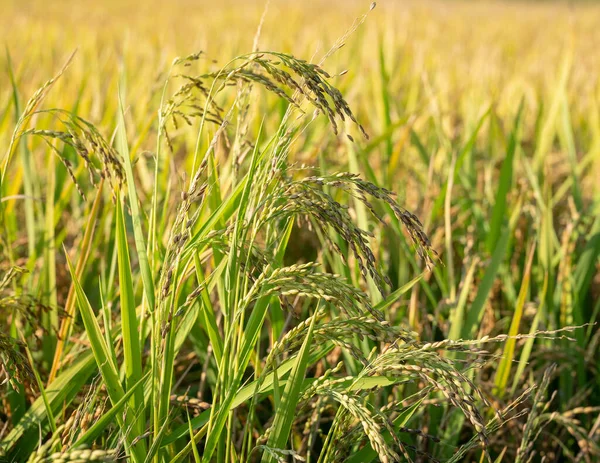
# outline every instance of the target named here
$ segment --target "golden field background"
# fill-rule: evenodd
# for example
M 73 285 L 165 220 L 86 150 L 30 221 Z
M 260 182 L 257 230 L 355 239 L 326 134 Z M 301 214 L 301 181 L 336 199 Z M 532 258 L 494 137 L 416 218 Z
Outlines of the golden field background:
M 389 109 L 387 124 L 406 118 L 417 133 L 429 133 L 432 119 L 447 139 L 464 138 L 490 104 L 501 120 L 512 117 L 522 97 L 527 109 L 524 115 L 524 139 L 535 137 L 537 116 L 559 111 L 562 104 L 555 96 L 563 88 L 578 149 L 598 151 L 600 46 L 600 7 L 592 2 L 530 2 L 410 1 L 381 1 L 343 48 L 329 58 L 325 68 L 336 73 L 349 68 L 347 76 L 335 80 L 371 136 L 384 133 Z M 203 50 L 202 68 L 216 70 L 236 55 L 250 51 L 265 2 L 228 0 L 217 3 L 201 1 L 97 2 L 81 3 L 60 1 L 49 3 L 35 0 L 27 3 L 4 1 L 0 23 L 21 94 L 30 95 L 50 76 L 57 72 L 74 49 L 78 52 L 66 75 L 47 99 L 47 107 L 68 107 L 77 103 L 80 113 L 107 130 L 112 130 L 119 80 L 126 83 L 131 122 L 138 128 L 148 127 L 155 116 L 163 78 L 174 58 Z M 259 49 L 284 51 L 299 57 L 319 59 L 369 8 L 369 1 L 314 1 L 304 2 L 270 1 L 259 40 Z M 0 102 L 6 107 L 12 96 L 7 72 L 0 74 Z M 585 179 L 593 190 L 598 182 L 590 180 L 600 173 L 596 155 L 591 157 Z M 12 121 L 6 110 L 1 121 L 0 140 L 7 142 Z M 382 91 L 390 97 L 390 108 L 383 108 Z M 381 55 L 388 78 L 384 84 L 381 77 Z M 486 128 L 482 129 L 480 139 L 486 138 Z M 0 57 L 6 68 L 6 52 Z
M 365 123 L 377 127 L 379 98 L 373 98 L 379 91 L 379 43 L 383 45 L 397 115 L 429 112 L 433 96 L 450 134 L 458 118 L 469 124 L 481 108 L 493 101 L 502 115 L 511 110 L 516 97 L 524 94 L 533 111 L 554 93 L 565 54 L 571 68 L 566 87 L 574 124 L 586 128 L 598 94 L 598 72 L 600 65 L 598 20 L 600 7 L 589 3 L 543 2 L 537 4 L 513 2 L 485 2 L 381 1 L 360 29 L 328 63 L 329 69 L 351 69 L 343 84 L 352 103 L 360 108 Z M 208 58 L 222 64 L 238 54 L 251 50 L 254 35 L 264 8 L 264 2 L 227 0 L 217 3 L 200 1 L 149 2 L 46 2 L 33 0 L 25 3 L 4 1 L 0 22 L 5 44 L 12 56 L 21 91 L 27 95 L 60 68 L 69 54 L 77 47 L 78 55 L 62 85 L 71 89 L 86 81 L 83 102 L 92 109 L 94 118 L 101 117 L 106 107 L 114 104 L 115 85 L 120 69 L 126 67 L 128 88 L 134 105 L 146 101 L 158 74 L 166 71 L 174 57 L 203 50 Z M 355 18 L 368 11 L 369 1 L 317 1 L 303 2 L 274 1 L 270 3 L 262 31 L 259 48 L 277 50 L 304 57 L 320 56 L 349 28 Z M 4 72 L 0 77 L 5 101 L 9 94 L 8 77 Z M 57 100 L 61 92 L 54 92 L 49 101 Z

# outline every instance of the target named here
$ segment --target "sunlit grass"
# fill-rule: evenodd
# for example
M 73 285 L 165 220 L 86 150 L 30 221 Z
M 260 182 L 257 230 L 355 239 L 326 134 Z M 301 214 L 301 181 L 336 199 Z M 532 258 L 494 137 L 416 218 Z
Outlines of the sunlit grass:
M 219 6 L 202 2 L 105 3 L 89 5 L 6 2 L 0 25 L 7 36 L 0 83 L 0 219 L 0 383 L 0 461 L 114 461 L 116 454 L 137 461 L 436 461 L 595 461 L 599 456 L 598 340 L 600 228 L 600 70 L 598 7 L 592 4 L 441 2 L 383 2 L 371 11 L 368 2 L 272 2 L 271 6 L 228 0 Z

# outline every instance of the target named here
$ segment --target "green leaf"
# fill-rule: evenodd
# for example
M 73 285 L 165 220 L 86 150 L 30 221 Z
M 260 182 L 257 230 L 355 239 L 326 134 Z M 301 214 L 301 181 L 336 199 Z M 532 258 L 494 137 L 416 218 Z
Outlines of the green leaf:
M 410 281 L 394 291 L 387 296 L 386 298 L 382 300 L 374 306 L 374 309 L 382 312 L 388 308 L 400 298 L 404 294 L 409 291 L 412 287 L 422 279 L 424 275 L 422 272 L 421 274 L 414 278 Z
M 52 411 L 57 415 L 65 404 L 69 404 L 81 389 L 95 369 L 94 358 L 91 351 L 84 351 L 79 354 L 75 362 L 65 370 L 45 389 L 47 401 Z M 27 448 L 37 444 L 37 436 L 31 436 L 30 432 L 37 435 L 39 426 L 44 424 L 48 418 L 43 397 L 38 397 L 7 436 L 0 441 L 0 457 L 6 456 L 14 449 L 26 456 Z
M 155 292 L 151 269 L 149 263 L 146 248 L 146 243 L 142 227 L 138 199 L 128 146 L 124 116 L 123 97 L 120 92 L 119 100 L 118 122 L 116 136 L 116 147 L 122 158 L 127 181 L 128 196 L 129 200 L 136 248 L 145 294 L 150 310 L 153 311 L 155 306 Z
M 115 229 L 117 252 L 120 296 L 121 320 L 125 371 L 127 389 L 138 383 L 142 376 L 142 362 L 136 308 L 129 254 L 124 217 L 119 191 L 117 190 Z M 143 393 L 140 388 L 132 397 L 130 401 L 130 406 L 136 417 L 136 432 L 140 435 L 144 433 L 145 424 L 144 401 Z M 145 445 L 142 440 L 139 444 L 143 450 Z
M 504 351 L 500 363 L 496 372 L 495 383 L 499 397 L 503 397 L 509 377 L 515 353 L 516 338 L 514 338 L 518 333 L 521 320 L 523 313 L 524 307 L 528 293 L 533 259 L 536 244 L 532 244 L 529 250 L 527 260 L 526 266 L 517 302 L 508 334 L 511 338 L 507 339 L 504 347 Z
M 294 365 L 284 389 L 283 396 L 276 410 L 274 419 L 267 445 L 272 448 L 286 448 L 299 399 L 305 374 L 308 366 L 309 354 L 315 323 L 317 319 L 317 310 L 313 316 L 307 331 L 300 351 L 296 358 Z M 275 459 L 270 454 L 263 453 L 262 462 L 271 462 Z
M 450 329 L 448 333 L 448 339 L 454 340 L 458 340 L 462 333 L 468 297 L 471 291 L 476 268 L 479 262 L 478 259 L 474 259 L 468 269 L 465 277 L 461 285 L 461 290 L 456 305 L 449 318 L 449 323 Z
M 149 376 L 151 372 L 147 372 L 136 384 L 129 388 L 129 389 L 117 403 L 96 420 L 92 426 L 71 446 L 75 448 L 82 445 L 91 445 L 95 439 L 99 437 L 103 430 L 115 420 L 118 413 L 121 413 L 127 402 L 131 398 L 133 394 L 139 390 L 143 390 L 142 386 Z
M 106 386 L 107 391 L 113 407 L 123 398 L 124 392 L 119 380 L 118 370 L 112 361 L 114 354 L 106 343 L 99 326 L 92 308 L 76 276 L 75 270 L 65 250 L 67 262 L 76 293 L 79 309 L 96 363 Z M 139 445 L 135 447 L 131 448 L 132 439 L 129 432 L 134 423 L 132 413 L 125 413 L 125 417 L 117 414 L 116 419 L 126 439 L 128 446 L 131 451 L 131 456 L 135 462 L 143 462 L 143 454 Z
M 490 222 L 489 232 L 487 238 L 487 243 L 488 251 L 492 253 L 495 248 L 502 229 L 503 222 L 507 211 L 507 200 L 509 191 L 512 185 L 513 171 L 513 162 L 518 142 L 518 137 L 524 105 L 524 100 L 521 100 L 512 131 L 509 139 L 506 156 L 503 162 L 501 170 L 498 188 Z
M 461 332 L 461 338 L 466 339 L 470 339 L 482 318 L 485 305 L 501 265 L 506 255 L 510 238 L 516 221 L 520 214 L 521 208 L 520 203 L 514 207 L 509 226 L 505 228 L 499 240 L 489 263 L 486 268 L 483 278 L 480 284 L 475 298 L 468 311 L 464 325 Z

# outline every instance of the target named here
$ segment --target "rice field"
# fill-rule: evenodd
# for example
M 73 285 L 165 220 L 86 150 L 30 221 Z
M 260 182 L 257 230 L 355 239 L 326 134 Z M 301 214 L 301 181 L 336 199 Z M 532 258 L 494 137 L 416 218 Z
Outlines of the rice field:
M 361 1 L 156 1 L 49 2 L 3 0 L 0 88 L 0 462 L 347 462 L 600 462 L 600 373 L 598 369 L 600 286 L 600 5 L 584 1 Z

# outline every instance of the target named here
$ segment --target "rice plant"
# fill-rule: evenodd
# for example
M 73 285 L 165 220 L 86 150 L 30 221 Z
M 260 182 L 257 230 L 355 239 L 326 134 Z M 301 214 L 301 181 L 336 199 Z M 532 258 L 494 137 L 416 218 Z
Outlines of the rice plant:
M 446 114 L 441 93 L 425 71 L 418 83 L 405 68 L 397 77 L 395 44 L 381 40 L 367 63 L 376 63 L 377 112 L 353 103 L 363 88 L 347 81 L 362 72 L 358 56 L 341 70 L 330 70 L 348 47 L 358 47 L 377 10 L 372 3 L 331 46 L 310 59 L 262 48 L 270 11 L 263 13 L 250 52 L 214 58 L 204 51 L 177 58 L 143 84 L 132 61 L 105 78 L 112 90 L 99 117 L 85 79 L 79 91 L 51 106 L 62 83 L 94 57 L 87 53 L 72 54 L 23 105 L 20 72 L 7 50 L 8 94 L 0 125 L 6 152 L 0 163 L 0 367 L 0 461 L 281 462 L 510 461 L 593 461 L 598 457 L 597 332 L 598 196 L 587 169 L 597 166 L 598 117 L 584 129 L 568 106 L 580 108 L 567 83 L 574 65 L 568 48 L 559 66 L 558 85 L 548 104 L 535 113 L 525 91 L 506 112 L 499 100 Z

